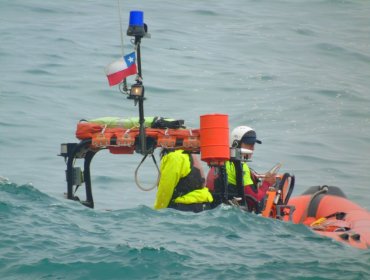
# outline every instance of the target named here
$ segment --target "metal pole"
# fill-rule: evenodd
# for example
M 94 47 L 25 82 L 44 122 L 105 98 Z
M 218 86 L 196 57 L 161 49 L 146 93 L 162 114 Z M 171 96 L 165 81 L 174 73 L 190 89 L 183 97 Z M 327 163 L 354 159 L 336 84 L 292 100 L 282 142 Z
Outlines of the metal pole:
M 138 96 L 139 108 L 139 118 L 140 132 L 139 137 L 141 149 L 140 148 L 140 153 L 144 155 L 148 154 L 147 153 L 146 140 L 145 126 L 144 109 L 144 95 L 145 91 L 143 86 L 143 91 L 141 96 L 139 98 Z M 138 83 L 142 84 L 142 80 L 141 61 L 141 51 L 140 47 L 141 39 L 140 35 L 135 37 L 135 42 L 137 54 L 137 58 L 138 76 Z

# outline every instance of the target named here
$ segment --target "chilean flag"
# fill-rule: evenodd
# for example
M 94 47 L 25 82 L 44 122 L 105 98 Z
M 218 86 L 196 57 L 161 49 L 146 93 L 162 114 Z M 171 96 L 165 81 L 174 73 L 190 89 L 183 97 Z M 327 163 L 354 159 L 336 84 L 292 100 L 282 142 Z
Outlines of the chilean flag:
M 135 61 L 136 60 L 135 53 L 136 52 L 132 52 L 132 53 L 126 55 L 122 58 L 110 64 L 105 68 L 105 72 L 108 79 L 109 85 L 112 86 L 119 84 L 125 78 L 128 76 L 133 75 L 137 73 L 137 69 Z

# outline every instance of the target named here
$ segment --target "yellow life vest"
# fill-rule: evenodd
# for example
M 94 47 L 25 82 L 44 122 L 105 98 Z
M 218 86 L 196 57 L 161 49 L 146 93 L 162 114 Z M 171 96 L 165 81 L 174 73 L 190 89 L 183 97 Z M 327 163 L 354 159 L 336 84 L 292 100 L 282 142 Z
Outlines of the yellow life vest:
M 228 178 L 228 184 L 235 185 L 235 187 L 237 183 L 236 178 L 236 173 L 234 164 L 229 161 L 228 160 L 225 164 L 225 166 Z M 242 163 L 243 175 L 243 180 L 244 186 L 249 185 L 253 185 L 254 183 L 251 177 L 251 173 L 250 169 L 246 163 L 244 162 Z

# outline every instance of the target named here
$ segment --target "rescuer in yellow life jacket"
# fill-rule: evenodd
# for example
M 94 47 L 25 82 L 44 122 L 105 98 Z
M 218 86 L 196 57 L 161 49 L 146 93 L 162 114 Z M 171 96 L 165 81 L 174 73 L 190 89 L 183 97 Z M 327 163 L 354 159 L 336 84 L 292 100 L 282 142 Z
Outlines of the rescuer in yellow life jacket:
M 205 187 L 205 181 L 203 171 L 199 160 L 193 155 L 181 150 L 172 150 L 164 149 L 161 153 L 160 178 L 154 206 L 155 209 L 169 208 L 173 208 L 178 210 L 187 211 L 199 212 L 210 208 L 210 204 L 213 200 L 213 198 L 207 187 Z

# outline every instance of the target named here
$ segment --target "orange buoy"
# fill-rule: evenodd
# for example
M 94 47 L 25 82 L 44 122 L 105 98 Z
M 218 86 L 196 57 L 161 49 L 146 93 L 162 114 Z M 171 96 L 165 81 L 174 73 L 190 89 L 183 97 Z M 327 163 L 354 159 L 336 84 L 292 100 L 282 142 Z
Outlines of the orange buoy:
M 221 164 L 225 161 L 230 159 L 229 136 L 228 115 L 220 114 L 208 114 L 200 116 L 200 142 L 201 160 L 202 160 L 208 163 L 208 165 L 217 165 Z

